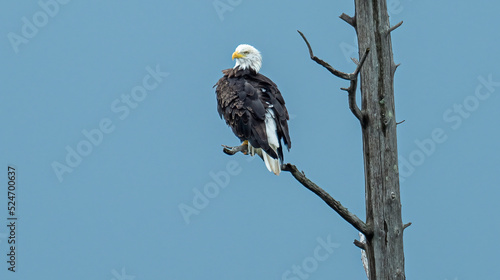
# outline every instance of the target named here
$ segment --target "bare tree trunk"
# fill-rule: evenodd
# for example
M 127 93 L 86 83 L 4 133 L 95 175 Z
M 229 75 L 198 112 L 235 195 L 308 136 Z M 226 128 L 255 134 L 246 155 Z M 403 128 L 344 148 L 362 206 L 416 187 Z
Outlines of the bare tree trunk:
M 361 69 L 361 78 L 362 108 L 364 119 L 362 130 L 365 175 L 366 207 L 366 224 L 373 229 L 373 236 L 367 236 L 366 250 L 368 258 L 370 280 L 387 279 L 405 279 L 404 266 L 403 235 L 404 227 L 402 223 L 398 163 L 396 127 L 393 80 L 396 66 L 393 61 L 392 46 L 391 40 L 389 18 L 387 11 L 386 0 L 355 0 L 355 27 L 357 32 L 360 58 L 363 50 L 369 48 L 371 53 Z

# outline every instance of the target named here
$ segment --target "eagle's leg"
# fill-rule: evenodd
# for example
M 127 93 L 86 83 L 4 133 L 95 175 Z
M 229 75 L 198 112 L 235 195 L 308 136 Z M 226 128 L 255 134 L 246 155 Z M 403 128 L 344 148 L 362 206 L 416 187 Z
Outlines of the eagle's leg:
M 244 147 L 244 150 L 242 150 L 242 153 L 246 155 L 248 155 L 248 140 L 245 140 L 245 142 L 244 140 L 240 146 Z
M 244 140 L 241 145 L 232 147 L 231 146 L 223 145 L 223 152 L 229 155 L 233 155 L 239 152 L 244 153 L 242 154 L 254 156 L 256 153 L 263 161 L 264 159 L 262 154 L 262 150 L 260 148 L 258 149 L 253 148 L 249 149 L 249 147 L 248 140 Z
M 224 145 L 222 145 L 223 147 L 223 152 L 229 155 L 233 155 L 239 152 L 241 152 L 244 154 L 248 154 L 248 141 L 244 141 L 241 145 L 233 147 Z

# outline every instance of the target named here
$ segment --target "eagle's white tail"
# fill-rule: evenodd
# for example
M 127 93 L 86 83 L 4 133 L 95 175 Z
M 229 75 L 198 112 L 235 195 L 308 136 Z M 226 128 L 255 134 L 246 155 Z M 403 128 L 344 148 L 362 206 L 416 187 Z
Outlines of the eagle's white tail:
M 253 156 L 256 154 L 262 157 L 268 170 L 276 175 L 279 175 L 281 171 L 281 164 L 279 160 L 280 159 L 275 159 L 273 158 L 260 148 L 257 148 L 253 147 L 249 142 L 248 145 L 249 155 Z M 278 150 L 275 150 L 276 154 Z M 274 150 L 274 146 L 273 149 Z
M 277 129 L 274 112 L 271 106 L 267 110 L 265 117 L 266 132 L 268 140 L 270 147 L 274 150 L 277 155 L 278 153 L 277 149 L 278 149 L 280 145 L 278 138 Z M 279 159 L 275 159 L 263 152 L 264 156 L 263 156 L 267 169 L 277 175 L 281 172 L 281 164 Z
M 279 159 L 275 159 L 273 158 L 263 151 L 263 155 L 264 161 L 268 170 L 276 175 L 279 175 L 281 171 L 281 165 Z
M 275 152 L 278 155 L 278 149 L 280 145 L 278 138 L 274 112 L 272 107 L 268 108 L 265 116 L 265 120 L 267 139 L 270 146 Z M 249 142 L 248 146 L 249 152 L 253 157 L 256 153 L 257 154 L 262 157 L 268 170 L 276 175 L 279 175 L 281 171 L 281 163 L 279 159 L 275 159 L 273 158 L 260 148 L 254 148 Z

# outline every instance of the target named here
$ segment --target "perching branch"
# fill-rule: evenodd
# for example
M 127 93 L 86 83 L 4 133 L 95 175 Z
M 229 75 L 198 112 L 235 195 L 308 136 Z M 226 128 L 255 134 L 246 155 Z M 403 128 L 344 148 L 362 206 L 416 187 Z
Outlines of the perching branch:
M 291 173 L 294 178 L 298 181 L 305 187 L 314 193 L 318 196 L 328 205 L 335 211 L 345 220 L 366 236 L 372 236 L 372 229 L 364 222 L 360 219 L 354 214 L 348 211 L 340 202 L 336 200 L 332 197 L 325 191 L 310 180 L 305 176 L 304 172 L 300 172 L 296 166 L 289 163 L 282 165 L 282 171 L 287 171 Z M 232 147 L 223 145 L 223 152 L 229 155 L 233 155 L 239 152 L 246 154 L 248 154 L 248 144 L 241 144 L 243 145 Z
M 328 205 L 335 211 L 345 220 L 362 233 L 367 236 L 372 236 L 372 230 L 366 223 L 361 220 L 354 214 L 350 212 L 338 201 L 333 198 L 329 194 L 306 177 L 304 173 L 298 170 L 296 166 L 289 163 L 283 165 L 282 170 L 290 172 L 294 178 L 298 181 L 305 187 L 314 193 L 318 196 Z

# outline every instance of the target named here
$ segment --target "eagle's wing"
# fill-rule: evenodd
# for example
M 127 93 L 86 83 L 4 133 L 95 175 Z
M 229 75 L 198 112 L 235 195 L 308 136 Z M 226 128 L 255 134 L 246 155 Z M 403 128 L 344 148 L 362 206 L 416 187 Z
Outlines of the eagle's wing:
M 263 96 L 265 101 L 271 104 L 275 114 L 275 118 L 278 134 L 279 139 L 283 138 L 284 144 L 287 146 L 288 150 L 291 148 L 291 142 L 289 134 L 288 125 L 289 115 L 286 107 L 285 106 L 285 102 L 280 91 L 275 83 L 265 76 L 261 74 L 257 74 L 255 79 L 259 82 L 259 86 L 263 91 Z

